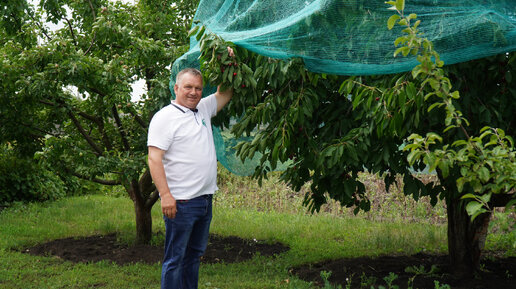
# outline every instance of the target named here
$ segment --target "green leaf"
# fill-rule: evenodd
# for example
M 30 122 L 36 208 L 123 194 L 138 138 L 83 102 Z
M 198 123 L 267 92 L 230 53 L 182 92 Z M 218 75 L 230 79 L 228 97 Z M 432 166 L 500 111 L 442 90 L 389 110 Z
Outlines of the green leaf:
M 420 157 L 423 153 L 420 151 L 415 150 L 411 151 L 407 157 L 407 161 L 408 161 L 410 165 L 413 165 Z
M 396 0 L 396 4 L 395 5 L 397 10 L 399 11 L 403 11 L 405 6 L 405 1 L 403 0 Z
M 482 208 L 475 213 L 476 214 L 471 215 L 471 221 L 475 221 L 474 220 L 477 216 L 486 212 L 488 211 L 484 208 Z
M 455 125 L 450 125 L 446 127 L 443 131 L 444 132 L 446 132 L 452 129 L 458 127 Z
M 445 104 L 441 103 L 438 102 L 433 104 L 428 108 L 428 112 L 429 112 L 435 108 L 436 107 L 440 107 L 444 105 Z
M 271 162 L 277 162 L 278 158 L 279 150 L 280 143 L 278 143 L 280 142 L 276 143 L 273 149 L 271 157 Z
M 387 26 L 390 31 L 394 26 L 397 20 L 400 19 L 400 16 L 396 14 L 391 16 L 390 16 L 387 22 Z
M 254 73 L 254 78 L 257 79 L 259 78 L 263 70 L 263 66 L 258 66 L 260 67 L 257 67 Z
M 412 71 L 412 76 L 415 80 L 416 79 L 418 75 L 422 72 L 422 67 L 418 65 L 419 66 L 414 67 L 414 69 Z
M 476 195 L 469 193 L 464 195 L 460 198 L 463 199 L 467 199 L 469 198 L 476 199 Z
M 353 109 L 356 109 L 361 102 L 362 102 L 362 98 L 360 97 L 354 96 L 352 103 Z
M 402 53 L 403 56 L 407 56 L 410 52 L 410 47 L 402 46 L 404 47 L 401 47 L 395 50 L 394 55 L 395 58 L 399 53 Z
M 483 208 L 483 204 L 476 201 L 470 201 L 466 206 L 466 210 L 468 214 L 468 215 L 472 216 L 474 215 L 478 215 L 478 212 Z
M 459 91 L 455 91 L 451 93 L 450 96 L 455 99 L 459 99 L 460 97 Z
M 488 182 L 490 178 L 489 170 L 486 167 L 482 166 L 477 172 L 480 180 L 484 183 Z
M 206 28 L 205 26 L 202 26 L 199 32 L 196 36 L 196 40 L 199 41 L 200 41 L 200 40 L 204 33 Z
M 466 181 L 465 180 L 462 176 L 461 178 L 458 178 L 456 182 L 457 188 L 457 189 L 459 193 L 463 191 L 463 188 Z
M 447 178 L 449 174 L 449 167 L 447 162 L 443 160 L 439 162 L 438 166 L 441 171 L 444 178 Z
M 399 44 L 407 42 L 407 37 L 403 36 L 402 36 L 400 37 L 399 37 L 395 40 L 394 45 L 397 47 Z
M 481 183 L 477 180 L 473 180 L 472 179 L 471 184 L 473 188 L 474 192 L 481 192 L 483 187 Z
M 479 196 L 479 199 L 485 204 L 489 203 L 490 200 L 492 195 L 491 193 L 486 193 L 486 194 Z
M 344 92 L 344 88 L 347 86 L 347 82 L 345 81 L 343 81 L 340 86 L 338 91 L 340 95 L 341 94 Z
M 234 80 L 234 84 L 237 88 L 238 87 L 242 84 L 242 73 L 239 71 L 237 71 L 236 79 L 235 77 Z
M 199 30 L 199 27 L 201 26 L 195 26 L 189 31 L 188 36 L 189 37 L 191 37 L 195 35 Z
M 348 156 L 349 154 L 355 162 L 358 162 L 359 160 L 358 155 L 354 147 L 348 147 L 347 152 L 348 152 Z M 344 148 L 342 146 L 339 148 L 339 152 L 340 152 L 340 148 Z
M 251 77 L 250 76 L 249 81 L 253 89 L 254 87 L 254 90 L 257 86 L 257 81 L 253 78 L 255 77 Z

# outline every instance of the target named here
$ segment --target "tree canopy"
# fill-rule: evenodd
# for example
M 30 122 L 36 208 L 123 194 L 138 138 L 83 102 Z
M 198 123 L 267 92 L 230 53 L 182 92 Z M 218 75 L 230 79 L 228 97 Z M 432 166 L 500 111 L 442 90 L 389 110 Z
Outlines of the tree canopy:
M 17 150 L 30 157 L 35 153 L 39 160 L 50 165 L 54 172 L 64 178 L 76 177 L 107 185 L 123 185 L 134 202 L 137 222 L 137 241 L 148 242 L 151 236 L 150 210 L 158 198 L 146 166 L 146 141 L 148 124 L 154 112 L 170 101 L 168 82 L 171 62 L 189 48 L 187 34 L 198 1 L 140 1 L 135 5 L 103 0 L 76 1 L 72 0 L 41 0 L 38 7 L 34 7 L 26 1 L 10 1 L 2 6 L 2 25 L 0 30 L 2 63 L 0 67 L 2 78 L 2 89 L 0 93 L 0 140 L 4 143 L 9 142 L 12 149 Z M 146 92 L 138 102 L 131 102 L 131 84 L 138 80 L 145 81 Z M 56 29 L 49 29 L 47 23 L 62 24 Z
M 246 136 L 235 148 L 242 160 L 251 159 L 257 154 L 262 155 L 253 175 L 260 181 L 281 162 L 289 166 L 280 176 L 296 190 L 309 183 L 310 191 L 306 193 L 305 204 L 315 211 L 329 198 L 337 200 L 343 205 L 369 211 L 370 203 L 365 194 L 365 186 L 359 181 L 358 174 L 364 170 L 382 175 L 388 190 L 398 174 L 403 176 L 404 192 L 417 199 L 428 195 L 434 205 L 439 199 L 446 201 L 449 220 L 449 248 L 452 261 L 459 274 L 469 275 L 478 268 L 479 253 L 483 246 L 482 239 L 493 207 L 514 205 L 516 180 L 515 169 L 514 135 L 516 92 L 512 81 L 516 63 L 516 53 L 512 52 L 446 67 L 430 41 L 424 38 L 418 29 L 420 22 L 415 14 L 403 15 L 402 0 L 391 3 L 399 13 L 388 19 L 384 29 L 403 26 L 399 36 L 391 48 L 395 56 L 416 55 L 419 63 L 411 72 L 390 75 L 350 77 L 315 73 L 308 70 L 300 58 L 283 60 L 266 57 L 238 46 L 234 47 L 236 59 L 229 58 L 225 47 L 232 44 L 210 32 L 208 27 L 194 28 L 191 32 L 200 42 L 202 68 L 209 83 L 222 83 L 235 89 L 235 96 L 228 108 L 229 115 L 239 120 L 230 127 L 236 138 Z M 427 167 L 438 174 L 439 183 L 423 183 L 414 172 L 423 170 Z M 229 117 L 221 121 L 229 127 Z

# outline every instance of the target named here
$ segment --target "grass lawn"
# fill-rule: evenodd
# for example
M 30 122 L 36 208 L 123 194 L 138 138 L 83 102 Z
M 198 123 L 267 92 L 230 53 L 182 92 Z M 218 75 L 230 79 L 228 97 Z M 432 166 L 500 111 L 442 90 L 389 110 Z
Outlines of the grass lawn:
M 446 252 L 446 224 L 438 221 L 442 208 L 427 208 L 400 198 L 395 192 L 383 202 L 384 210 L 355 216 L 331 203 L 314 215 L 307 213 L 300 203 L 303 196 L 293 192 L 275 180 L 267 181 L 261 189 L 247 178 L 239 178 L 222 173 L 224 183 L 215 200 L 214 215 L 211 232 L 220 235 L 282 242 L 292 249 L 274 258 L 259 256 L 241 263 L 201 265 L 199 288 L 316 288 L 288 273 L 290 268 L 297 265 L 344 257 L 373 256 L 388 254 L 413 254 L 419 252 Z M 58 201 L 40 204 L 18 204 L 0 212 L 0 288 L 160 288 L 160 265 L 137 264 L 121 266 L 107 262 L 87 264 L 76 264 L 51 256 L 34 256 L 21 252 L 24 248 L 55 239 L 117 232 L 121 242 L 131 243 L 134 239 L 134 216 L 132 203 L 128 198 L 111 193 L 66 198 Z M 487 249 L 502 249 L 514 255 L 516 238 L 512 228 L 504 229 L 505 224 L 512 221 L 500 217 L 500 221 L 494 225 L 495 233 L 488 240 Z M 158 202 L 153 209 L 153 228 L 155 232 L 164 230 Z M 404 205 L 406 210 L 398 210 L 397 216 L 391 208 Z

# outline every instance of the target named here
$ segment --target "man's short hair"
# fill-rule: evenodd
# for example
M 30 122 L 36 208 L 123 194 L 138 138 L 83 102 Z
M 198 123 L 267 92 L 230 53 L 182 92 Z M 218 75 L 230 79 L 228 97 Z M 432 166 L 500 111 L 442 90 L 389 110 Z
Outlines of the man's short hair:
M 182 70 L 176 75 L 176 84 L 179 84 L 184 74 L 190 74 L 194 76 L 197 76 L 202 78 L 202 74 L 198 69 L 192 68 L 186 68 Z

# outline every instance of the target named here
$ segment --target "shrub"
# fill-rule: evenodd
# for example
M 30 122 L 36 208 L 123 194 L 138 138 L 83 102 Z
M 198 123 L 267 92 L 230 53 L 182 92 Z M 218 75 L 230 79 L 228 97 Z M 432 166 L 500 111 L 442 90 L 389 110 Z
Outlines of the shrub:
M 43 165 L 38 163 L 31 158 L 18 155 L 13 150 L 4 147 L 0 151 L 0 204 L 4 204 L 19 201 L 38 201 L 55 200 L 66 195 L 66 185 L 59 177 Z

